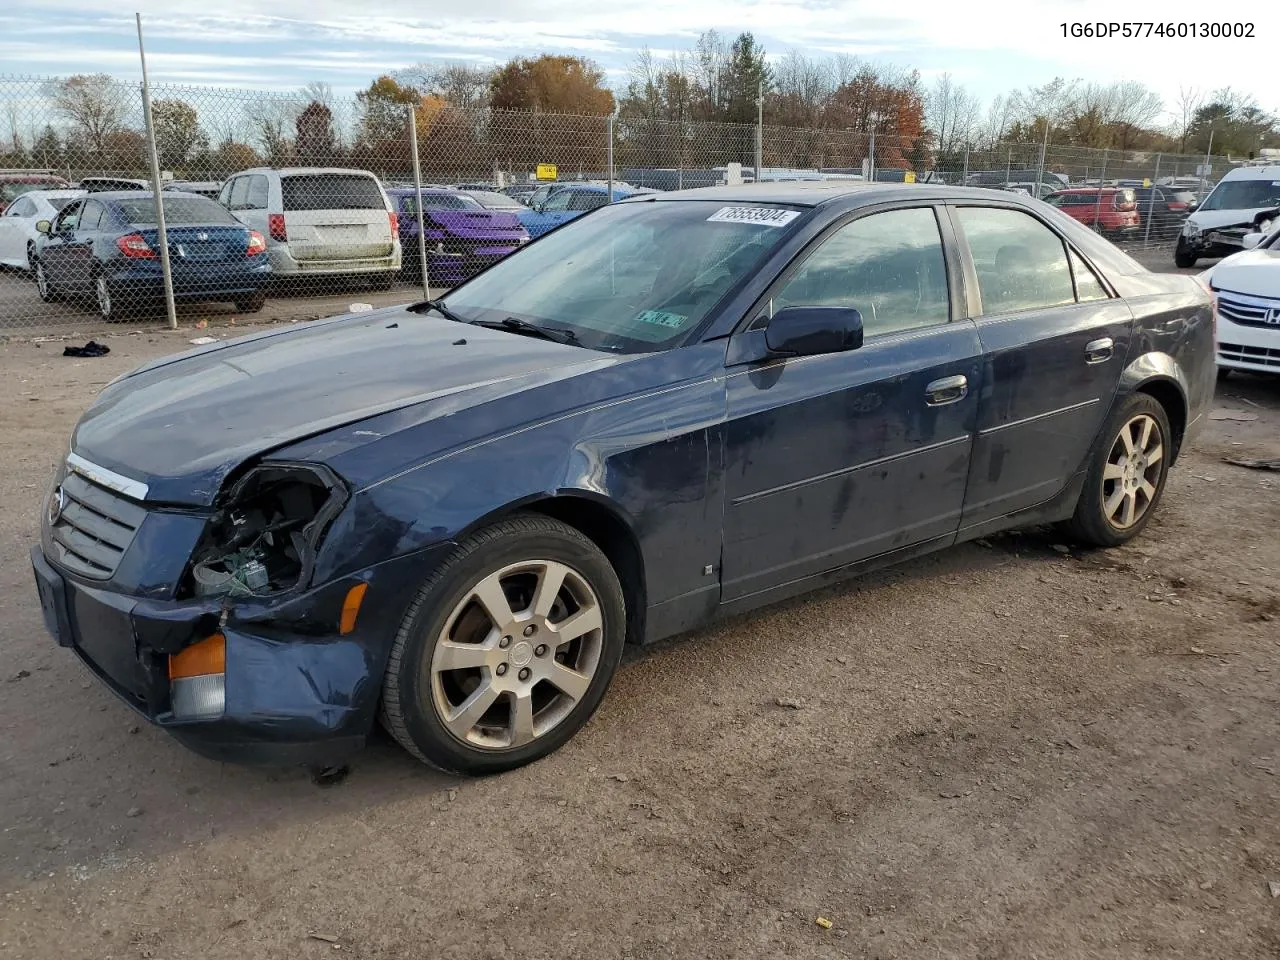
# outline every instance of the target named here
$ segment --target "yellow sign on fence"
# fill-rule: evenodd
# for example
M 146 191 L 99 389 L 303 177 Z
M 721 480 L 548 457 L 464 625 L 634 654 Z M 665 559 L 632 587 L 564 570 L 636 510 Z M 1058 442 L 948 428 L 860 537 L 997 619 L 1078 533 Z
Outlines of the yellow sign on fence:
M 540 181 L 553 181 L 557 179 L 558 173 L 556 164 L 538 163 L 536 169 L 536 179 Z
M 905 183 L 911 184 L 916 182 L 916 175 L 914 171 L 909 170 L 905 171 L 904 178 Z

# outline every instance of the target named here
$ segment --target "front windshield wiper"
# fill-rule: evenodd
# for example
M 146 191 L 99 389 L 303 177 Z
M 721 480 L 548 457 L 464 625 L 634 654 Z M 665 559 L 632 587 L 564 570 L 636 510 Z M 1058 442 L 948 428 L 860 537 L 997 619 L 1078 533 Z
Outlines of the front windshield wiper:
M 413 312 L 421 313 L 431 310 L 439 313 L 447 319 L 457 323 L 470 323 L 470 321 L 453 311 L 440 300 L 429 299 L 411 305 L 407 309 Z
M 579 338 L 576 332 L 567 328 L 545 327 L 533 324 L 515 317 L 507 317 L 500 321 L 470 321 L 471 324 L 489 329 L 506 330 L 513 333 L 544 339 L 564 344 L 579 345 Z

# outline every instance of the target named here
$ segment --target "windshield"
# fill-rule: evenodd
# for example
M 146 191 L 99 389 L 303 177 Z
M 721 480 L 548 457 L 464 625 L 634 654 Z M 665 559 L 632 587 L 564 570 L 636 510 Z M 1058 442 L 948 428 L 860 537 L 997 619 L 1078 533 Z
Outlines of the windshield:
M 465 194 L 453 193 L 446 194 L 423 192 L 424 210 L 478 210 L 483 208 L 478 202 Z M 415 194 L 411 194 L 402 198 L 400 204 L 402 211 L 409 214 L 417 214 L 417 199 Z
M 1280 206 L 1280 181 L 1267 179 L 1265 180 L 1244 180 L 1224 181 L 1219 183 L 1200 206 L 1199 210 L 1242 210 Z
M 732 287 L 751 274 L 795 226 L 803 211 L 783 206 L 709 201 L 615 203 L 578 219 L 502 261 L 445 297 L 448 307 L 470 320 L 502 322 L 508 316 L 538 325 L 572 330 L 585 347 L 626 352 L 654 351 L 675 345 L 696 328 Z
M 11 181 L 0 183 L 0 201 L 7 202 L 12 200 L 25 193 L 59 187 L 65 185 L 63 181 L 50 179 L 51 180 Z
M 511 197 L 498 193 L 478 191 L 472 191 L 469 196 L 487 209 L 510 210 L 524 210 L 524 205 Z
M 164 200 L 165 224 L 239 225 L 239 221 L 217 202 L 201 197 L 167 196 Z M 156 224 L 156 206 L 153 198 L 142 198 L 115 201 L 115 205 L 121 212 L 124 220 L 131 225 Z

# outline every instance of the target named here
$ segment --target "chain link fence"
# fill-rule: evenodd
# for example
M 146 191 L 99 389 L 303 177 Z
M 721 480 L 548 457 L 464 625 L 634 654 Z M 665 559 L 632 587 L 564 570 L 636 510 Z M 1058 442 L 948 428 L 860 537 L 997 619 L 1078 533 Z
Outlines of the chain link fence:
M 97 75 L 65 78 L 0 77 L 0 331 L 93 329 L 108 321 L 166 322 L 162 256 L 167 245 L 179 323 L 253 315 L 280 320 L 308 319 L 348 310 L 352 303 L 405 303 L 453 285 L 564 221 L 633 191 L 685 189 L 741 180 L 837 179 L 968 184 L 1044 195 L 1065 188 L 1096 190 L 1100 212 L 1114 182 L 1136 190 L 1137 229 L 1124 232 L 1126 242 L 1167 243 L 1172 234 L 1154 206 L 1165 194 L 1145 187 L 1171 180 L 1168 190 L 1200 197 L 1230 166 L 1224 158 L 1189 157 L 1022 143 L 941 151 L 926 142 L 852 131 L 459 109 L 444 101 L 390 88 L 346 98 L 151 84 L 152 130 L 144 121 L 141 85 Z M 152 194 L 151 147 L 161 169 L 161 205 Z M 159 206 L 163 206 L 167 244 L 161 244 Z

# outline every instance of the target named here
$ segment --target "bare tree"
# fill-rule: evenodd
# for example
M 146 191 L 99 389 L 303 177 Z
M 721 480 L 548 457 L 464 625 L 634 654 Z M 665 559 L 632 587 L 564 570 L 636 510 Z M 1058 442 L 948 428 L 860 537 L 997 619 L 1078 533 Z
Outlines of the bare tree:
M 492 67 L 460 62 L 422 62 L 396 72 L 394 77 L 400 83 L 418 90 L 423 94 L 438 97 L 461 110 L 467 111 L 483 109 L 488 106 L 491 82 L 495 72 Z
M 322 81 L 310 81 L 298 90 L 298 98 L 305 103 L 317 103 L 326 107 L 331 107 L 333 102 L 333 92 L 332 87 L 329 83 Z
M 785 126 L 813 128 L 819 124 L 822 114 L 830 99 L 833 90 L 831 64 L 809 58 L 794 49 L 784 56 L 774 68 L 774 91 L 771 112 L 778 123 Z
M 101 154 L 111 137 L 122 130 L 131 105 L 138 98 L 135 90 L 105 74 L 79 75 L 50 82 L 45 89 L 56 110 L 69 120 L 95 153 Z
M 955 84 L 948 72 L 937 77 L 933 87 L 926 96 L 926 123 L 933 133 L 939 154 L 953 154 L 972 141 L 980 123 L 982 106 L 978 97 L 972 94 L 962 85 Z
M 287 100 L 271 98 L 261 100 L 251 106 L 247 112 L 247 118 L 252 132 L 268 162 L 274 166 L 286 162 L 291 152 L 291 142 L 288 134 L 293 130 L 301 105 Z
M 1204 103 L 1205 99 L 1204 93 L 1198 88 L 1194 87 L 1186 88 L 1180 86 L 1178 98 L 1175 103 L 1176 127 L 1176 132 L 1179 142 L 1179 153 L 1185 153 L 1190 129 L 1197 113 Z

